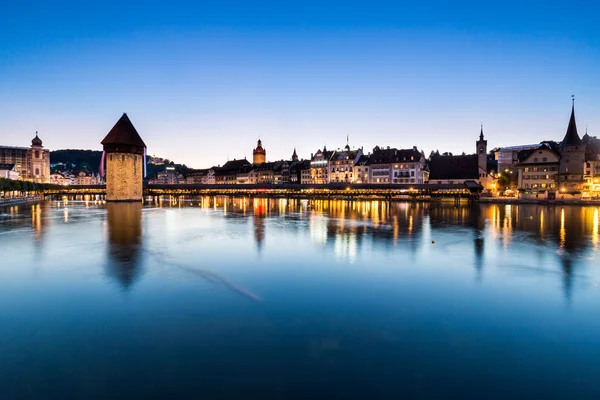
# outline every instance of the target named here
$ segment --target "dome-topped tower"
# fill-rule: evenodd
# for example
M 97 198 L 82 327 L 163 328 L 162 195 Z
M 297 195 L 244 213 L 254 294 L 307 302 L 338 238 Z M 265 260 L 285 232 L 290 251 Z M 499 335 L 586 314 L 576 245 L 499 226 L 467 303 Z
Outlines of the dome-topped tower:
M 37 147 L 41 148 L 42 146 L 43 148 L 43 143 L 41 139 L 38 137 L 38 133 L 36 130 L 36 136 L 32 139 L 31 146 L 32 148 Z
M 266 150 L 262 147 L 262 143 L 260 139 L 260 137 L 257 142 L 257 146 L 253 151 L 253 163 L 256 164 L 261 164 L 266 162 Z

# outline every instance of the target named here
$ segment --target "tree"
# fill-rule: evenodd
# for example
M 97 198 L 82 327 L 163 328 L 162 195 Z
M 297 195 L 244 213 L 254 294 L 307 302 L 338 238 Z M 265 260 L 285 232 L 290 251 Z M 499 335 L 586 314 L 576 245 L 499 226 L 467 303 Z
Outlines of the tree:
M 500 173 L 498 176 L 497 183 L 499 187 L 503 190 L 505 190 L 509 188 L 511 183 L 511 179 L 509 175 L 505 173 Z

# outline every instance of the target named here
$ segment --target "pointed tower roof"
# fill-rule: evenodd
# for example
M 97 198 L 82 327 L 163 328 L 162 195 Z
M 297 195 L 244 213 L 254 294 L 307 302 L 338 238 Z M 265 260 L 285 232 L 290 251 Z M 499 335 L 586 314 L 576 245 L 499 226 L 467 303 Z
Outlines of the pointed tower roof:
M 101 145 L 124 145 L 145 148 L 146 146 L 125 112 L 117 122 L 102 141 Z
M 561 148 L 568 146 L 577 146 L 583 144 L 578 134 L 576 124 L 574 112 L 574 103 L 573 103 L 571 116 L 570 119 L 566 134 L 563 140 L 560 144 Z
M 483 128 L 483 124 L 481 124 L 480 139 L 480 140 L 484 140 Z
M 297 151 L 296 153 L 296 149 L 294 146 L 294 150 L 292 156 L 292 160 L 294 161 L 298 160 Z

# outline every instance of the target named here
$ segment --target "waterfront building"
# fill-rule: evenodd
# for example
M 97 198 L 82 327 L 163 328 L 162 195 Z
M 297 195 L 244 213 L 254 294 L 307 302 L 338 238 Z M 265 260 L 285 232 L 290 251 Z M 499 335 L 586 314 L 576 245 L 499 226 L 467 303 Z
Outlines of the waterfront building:
M 266 162 L 266 149 L 262 148 L 262 143 L 260 139 L 260 137 L 257 142 L 257 146 L 253 151 L 253 164 L 258 165 Z
M 497 153 L 497 160 L 498 166 L 497 171 L 500 173 L 504 172 L 515 179 L 517 179 L 518 171 L 517 165 L 523 158 L 519 159 L 519 153 L 525 151 L 529 151 L 537 149 L 541 144 L 526 144 L 528 145 L 509 146 L 500 148 Z
M 476 142 L 476 154 L 454 156 L 452 155 L 433 155 L 429 161 L 429 183 L 436 184 L 455 184 L 464 183 L 467 181 L 475 181 L 484 187 L 485 190 L 490 191 L 495 189 L 496 170 L 488 169 L 487 144 L 487 140 L 485 140 L 482 126 L 479 138 Z
M 277 163 L 271 162 L 266 162 L 258 165 L 254 165 L 253 171 L 252 178 L 253 183 L 258 184 L 271 184 L 275 182 L 275 164 Z
M 343 150 L 336 150 L 329 160 L 327 173 L 328 175 L 327 183 L 354 183 L 354 166 L 363 154 L 362 149 L 351 149 L 348 143 Z
M 398 184 L 422 184 L 428 182 L 429 173 L 426 167 L 426 160 L 424 154 L 418 151 L 416 146 L 411 149 L 400 149 L 391 148 L 383 149 L 376 147 L 373 152 L 368 158 L 365 165 L 368 167 L 369 183 Z
M 237 175 L 242 169 L 252 166 L 246 158 L 238 160 L 235 159 L 226 163 L 221 167 L 214 168 L 215 184 L 235 184 L 237 181 Z
M 98 185 L 103 183 L 101 177 L 90 172 L 86 170 L 82 170 L 74 173 L 73 184 L 78 185 Z
M 253 170 L 255 168 L 251 165 L 245 165 L 247 166 L 243 166 L 237 171 L 236 176 L 236 184 L 249 184 L 250 182 L 250 174 Z
M 325 145 L 322 151 L 319 149 L 313 156 L 311 153 L 311 184 L 325 184 L 329 182 L 328 177 L 328 165 L 330 160 L 334 153 L 333 151 L 327 151 L 326 147 Z
M 289 170 L 290 183 L 298 184 L 302 183 L 303 184 L 310 184 L 310 160 L 302 160 L 300 161 L 296 160 L 291 163 Z
M 66 173 L 57 172 L 50 174 L 49 180 L 51 184 L 64 186 L 73 184 L 72 177 L 73 179 L 73 177 Z
M 546 144 L 542 144 L 533 150 L 522 150 L 519 156 L 522 161 L 516 164 L 518 180 L 518 188 L 523 198 L 532 198 L 555 199 L 557 190 L 558 173 L 561 157 L 559 153 Z
M 289 168 L 289 164 L 286 160 L 282 160 L 273 163 L 273 184 L 284 184 L 289 183 L 290 179 Z
M 106 154 L 106 201 L 142 201 L 142 185 L 144 174 L 145 151 L 146 146 L 135 128 L 125 112 L 101 142 Z
M 582 139 L 582 140 L 586 147 L 586 156 L 584 172 L 584 181 L 582 197 L 596 199 L 600 198 L 600 141 L 595 137 L 591 137 L 586 133 Z
M 44 148 L 43 143 L 36 130 L 36 136 L 32 139 L 30 147 L 0 146 L 0 164 L 15 164 L 15 168 L 19 175 L 19 179 L 27 181 L 31 181 L 39 183 L 47 183 L 50 179 L 50 151 Z
M 583 189 L 586 146 L 579 136 L 577 130 L 574 112 L 574 104 L 572 105 L 572 111 L 566 133 L 558 148 L 560 155 L 560 161 L 558 177 L 558 183 L 561 193 L 565 193 L 574 196 L 580 196 Z
M 214 169 L 210 168 L 208 169 L 204 169 L 192 170 L 185 178 L 185 184 L 209 184 L 214 183 Z
M 18 180 L 19 178 L 19 173 L 16 167 L 16 164 L 12 163 L 14 164 L 0 164 L 0 178 L 12 180 Z
M 311 168 L 311 161 L 309 160 L 303 160 L 298 168 L 299 168 L 300 174 L 300 183 L 303 184 L 310 184 L 312 183 Z
M 165 185 L 182 184 L 186 183 L 186 181 L 182 174 L 178 173 L 177 172 L 174 166 L 168 166 L 165 170 L 160 172 L 153 178 L 148 181 L 149 184 L 160 184 Z
M 353 171 L 354 183 L 361 184 L 365 184 L 370 182 L 369 177 L 369 166 L 366 164 L 369 159 L 369 155 L 363 154 L 358 158 L 353 167 Z

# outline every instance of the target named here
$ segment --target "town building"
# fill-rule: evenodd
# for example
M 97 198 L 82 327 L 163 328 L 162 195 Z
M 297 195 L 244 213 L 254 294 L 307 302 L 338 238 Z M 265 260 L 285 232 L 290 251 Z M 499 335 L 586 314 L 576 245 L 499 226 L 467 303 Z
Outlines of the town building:
M 427 182 L 429 178 L 429 173 L 426 167 L 426 160 L 424 154 L 418 151 L 416 146 L 411 149 L 398 149 L 392 148 L 382 149 L 377 146 L 369 156 L 366 165 L 369 169 L 369 183 L 394 184 L 422 184 Z
M 237 175 L 242 169 L 251 166 L 247 159 L 244 159 L 228 161 L 221 167 L 214 168 L 215 184 L 237 184 Z
M 19 173 L 16 167 L 16 164 L 12 163 L 14 164 L 0 164 L 0 178 L 12 180 L 18 180 L 19 178 Z
M 289 165 L 288 161 L 282 160 L 273 163 L 273 184 L 284 184 L 289 183 L 290 179 L 289 169 Z
M 505 173 L 510 176 L 514 176 L 516 181 L 518 173 L 517 164 L 523 160 L 519 160 L 519 153 L 523 151 L 528 151 L 537 149 L 541 144 L 529 144 L 527 145 L 509 146 L 500 148 L 497 153 L 498 173 Z
M 329 162 L 334 153 L 333 151 L 327 151 L 326 147 L 325 145 L 322 151 L 319 149 L 313 156 L 311 153 L 311 184 L 325 184 L 329 182 L 328 176 Z
M 266 162 L 266 149 L 262 148 L 262 143 L 260 139 L 260 137 L 257 142 L 257 146 L 253 151 L 253 164 L 258 165 Z
M 36 136 L 32 139 L 30 147 L 0 146 L 0 164 L 15 164 L 15 168 L 19 175 L 19 179 L 27 181 L 31 181 L 39 183 L 47 183 L 50 179 L 50 151 L 44 148 L 43 143 L 36 130 Z
M 353 171 L 354 183 L 363 184 L 370 183 L 369 172 L 369 166 L 366 164 L 369 159 L 369 155 L 362 154 L 356 161 L 353 167 Z
M 56 172 L 51 174 L 49 179 L 51 184 L 65 186 L 74 184 L 74 177 L 71 175 L 67 173 L 61 172 Z
M 82 170 L 74 173 L 73 185 L 99 185 L 103 183 L 102 178 L 98 175 L 91 173 L 86 170 Z
M 214 171 L 211 167 L 210 169 L 204 169 L 192 170 L 185 178 L 185 184 L 209 184 L 214 183 Z
M 290 179 L 290 183 L 297 184 L 310 184 L 310 160 L 303 160 L 299 161 L 297 160 L 291 162 L 289 172 Z
M 467 181 L 476 181 L 485 188 L 488 192 L 495 190 L 496 171 L 488 168 L 488 164 L 496 165 L 488 160 L 487 151 L 487 140 L 484 139 L 483 128 L 482 126 L 479 138 L 476 142 L 476 154 L 454 156 L 433 154 L 429 161 L 429 183 L 436 184 L 455 184 L 464 183 Z
M 518 179 L 518 187 L 521 197 L 529 198 L 556 199 L 558 174 L 561 157 L 559 153 L 546 144 L 542 144 L 533 150 L 522 150 L 519 156 L 521 160 L 516 166 Z
M 351 149 L 348 143 L 343 150 L 336 150 L 329 160 L 327 173 L 328 175 L 327 183 L 354 183 L 354 166 L 363 154 L 362 149 Z
M 167 166 L 165 170 L 160 172 L 153 178 L 148 181 L 149 184 L 174 185 L 172 184 L 182 184 L 186 183 L 186 179 L 182 174 L 177 172 L 175 167 L 171 166 Z
M 582 139 L 582 140 L 586 147 L 586 158 L 584 172 L 584 182 L 582 196 L 583 198 L 600 199 L 600 141 L 595 137 L 591 137 L 586 133 Z

